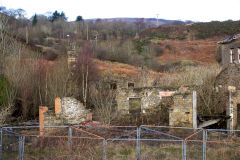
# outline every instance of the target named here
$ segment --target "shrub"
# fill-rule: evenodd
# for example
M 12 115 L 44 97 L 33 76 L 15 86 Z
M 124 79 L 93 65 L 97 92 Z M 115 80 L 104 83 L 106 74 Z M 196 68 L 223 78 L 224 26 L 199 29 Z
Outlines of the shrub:
M 153 47 L 153 55 L 157 57 L 162 56 L 163 52 L 163 48 L 161 46 L 157 45 L 156 45 L 154 46 Z
M 8 98 L 7 95 L 7 89 L 10 87 L 8 82 L 7 79 L 2 76 L 0 76 L 0 106 L 5 106 L 6 104 L 6 99 Z

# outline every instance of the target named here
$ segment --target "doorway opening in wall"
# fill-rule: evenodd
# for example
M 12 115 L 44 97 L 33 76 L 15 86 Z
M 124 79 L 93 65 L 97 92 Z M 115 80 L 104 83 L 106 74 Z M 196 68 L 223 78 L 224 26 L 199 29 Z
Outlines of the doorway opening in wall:
M 115 83 L 111 83 L 110 85 L 110 89 L 115 90 L 117 89 L 117 84 Z
M 141 112 L 141 98 L 129 98 L 129 113 L 135 115 L 142 113 Z
M 240 129 L 240 104 L 237 104 L 237 129 Z
M 134 83 L 130 82 L 128 84 L 128 88 L 134 88 Z

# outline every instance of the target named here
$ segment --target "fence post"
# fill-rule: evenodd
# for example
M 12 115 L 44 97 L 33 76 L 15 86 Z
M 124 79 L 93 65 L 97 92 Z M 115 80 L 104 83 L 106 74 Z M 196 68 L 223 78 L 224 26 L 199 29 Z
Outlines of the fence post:
M 206 160 L 206 146 L 207 134 L 207 130 L 203 130 L 203 160 Z
M 107 140 L 103 140 L 103 160 L 107 160 L 107 152 L 106 154 L 107 150 L 106 151 L 107 144 Z
M 72 146 L 72 129 L 73 128 L 69 127 L 68 138 L 68 143 L 70 149 Z
M 22 157 L 21 156 L 22 159 L 20 160 L 24 160 L 24 149 L 25 137 L 22 137 L 22 155 L 21 153 Z
M 21 158 L 21 136 L 18 137 L 19 145 L 18 158 L 18 160 L 21 160 L 20 156 Z
M 140 141 L 141 137 L 140 138 L 141 134 L 141 127 L 137 128 L 137 143 L 136 150 L 137 154 L 136 157 L 137 155 L 136 160 L 140 160 L 141 156 L 141 151 L 140 153 L 141 149 L 141 145 Z
M 1 126 L 0 131 L 0 160 L 2 160 L 2 142 L 3 130 Z
M 186 152 L 187 148 L 186 143 L 184 140 L 182 143 L 183 152 L 182 150 L 183 154 L 182 152 L 182 160 L 186 160 L 187 159 L 186 155 L 187 157 L 187 150 Z
M 21 136 L 19 136 L 19 154 L 18 152 L 19 156 L 18 154 L 18 160 L 23 160 L 24 148 L 24 144 L 25 136 L 24 138 Z

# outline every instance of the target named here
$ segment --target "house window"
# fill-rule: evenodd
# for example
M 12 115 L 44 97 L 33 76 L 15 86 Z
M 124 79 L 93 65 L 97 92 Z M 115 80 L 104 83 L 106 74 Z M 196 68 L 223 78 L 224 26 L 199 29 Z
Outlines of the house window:
M 134 88 L 134 83 L 130 82 L 128 84 L 128 88 Z
M 231 50 L 230 48 L 230 63 L 233 63 L 235 59 L 233 51 L 233 47 Z

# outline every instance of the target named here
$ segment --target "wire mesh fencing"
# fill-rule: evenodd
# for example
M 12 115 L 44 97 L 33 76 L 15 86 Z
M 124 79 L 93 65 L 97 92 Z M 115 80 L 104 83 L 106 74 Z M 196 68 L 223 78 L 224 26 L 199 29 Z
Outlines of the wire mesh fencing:
M 138 127 L 136 126 L 106 126 L 102 125 L 92 126 L 94 125 L 84 126 L 76 125 L 74 126 L 48 126 L 40 127 L 36 126 L 4 127 L 1 128 L 0 160 L 7 159 L 11 160 L 14 159 L 24 160 L 39 159 L 46 159 L 63 160 L 67 159 L 76 160 L 96 160 L 100 159 L 109 160 L 131 159 L 144 160 L 151 160 L 155 159 L 160 160 L 187 160 L 202 160 L 210 159 L 213 160 L 226 159 L 240 160 L 240 130 L 202 129 L 196 129 L 180 127 L 158 126 L 151 126 L 143 125 Z
M 226 160 L 224 159 L 239 160 L 240 158 L 240 130 L 224 130 L 209 129 L 206 133 L 206 142 L 207 140 L 206 147 L 206 157 L 213 160 L 222 159 Z

